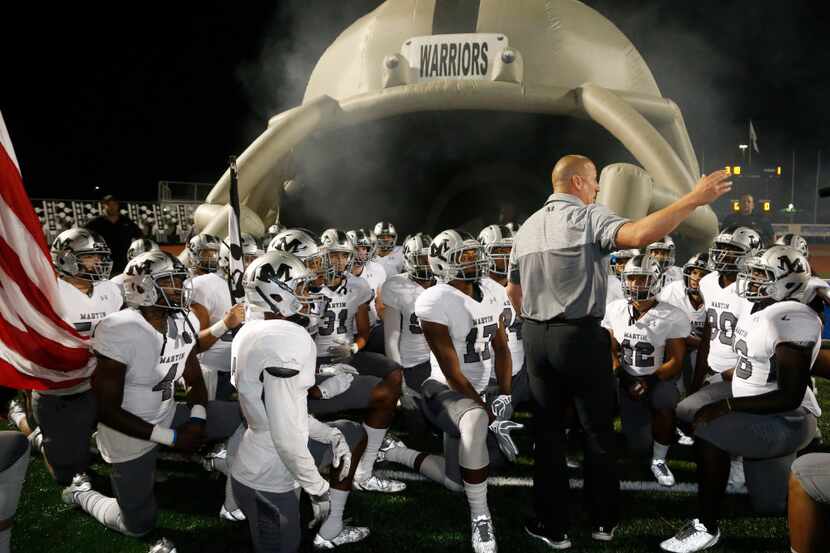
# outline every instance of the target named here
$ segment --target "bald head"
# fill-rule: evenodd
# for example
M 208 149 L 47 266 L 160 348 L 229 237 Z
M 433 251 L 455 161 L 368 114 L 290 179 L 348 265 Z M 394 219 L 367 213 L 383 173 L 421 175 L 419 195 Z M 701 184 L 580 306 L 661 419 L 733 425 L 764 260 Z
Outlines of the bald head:
M 597 181 L 597 172 L 594 163 L 586 156 L 571 154 L 563 157 L 557 162 L 552 172 L 552 183 L 554 192 L 570 194 L 577 196 L 585 203 L 590 203 L 594 201 L 599 188 Z

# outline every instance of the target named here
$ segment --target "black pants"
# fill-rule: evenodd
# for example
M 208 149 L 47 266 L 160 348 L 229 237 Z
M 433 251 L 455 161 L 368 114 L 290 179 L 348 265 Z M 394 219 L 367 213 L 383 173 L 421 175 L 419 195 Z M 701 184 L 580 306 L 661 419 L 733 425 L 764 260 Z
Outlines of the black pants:
M 541 323 L 525 320 L 523 334 L 534 416 L 533 422 L 535 445 L 533 503 L 537 518 L 550 528 L 565 531 L 569 525 L 569 481 L 566 464 L 566 445 L 563 421 L 564 410 L 569 400 L 573 399 L 578 417 L 585 434 L 586 446 L 584 469 L 585 484 L 584 489 L 592 524 L 610 527 L 618 522 L 620 497 L 613 427 L 615 388 L 610 355 L 610 337 L 597 321 L 589 320 L 583 322 Z

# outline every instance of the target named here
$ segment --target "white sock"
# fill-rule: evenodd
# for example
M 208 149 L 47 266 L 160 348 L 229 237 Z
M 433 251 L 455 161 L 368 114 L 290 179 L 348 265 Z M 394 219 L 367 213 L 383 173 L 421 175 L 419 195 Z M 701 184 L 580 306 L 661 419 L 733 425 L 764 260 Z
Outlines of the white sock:
M 24 410 L 17 411 L 17 410 L 9 414 L 12 421 L 19 430 L 20 424 L 22 420 L 26 419 L 26 414 Z
M 321 526 L 318 534 L 325 539 L 330 540 L 339 535 L 343 528 L 343 515 L 349 492 L 331 488 L 330 491 L 330 499 L 331 505 L 330 512 L 328 517 Z
M 406 466 L 413 469 L 415 468 L 415 462 L 420 452 L 404 447 L 396 447 L 386 452 L 386 460 L 392 462 Z
M 373 469 L 377 456 L 379 450 L 387 433 L 387 428 L 378 429 L 367 426 L 364 422 L 363 426 L 367 434 L 367 445 L 355 473 L 354 479 L 359 482 L 363 482 L 372 476 Z
M 476 484 L 472 484 L 464 481 L 463 484 L 466 497 L 470 508 L 471 519 L 482 515 L 490 517 L 490 513 L 487 501 L 487 481 Z
M 10 551 L 11 528 L 7 528 L 7 529 L 0 531 L 0 553 L 9 553 Z
M 661 444 L 655 440 L 653 443 L 653 460 L 660 460 L 665 461 L 670 446 Z

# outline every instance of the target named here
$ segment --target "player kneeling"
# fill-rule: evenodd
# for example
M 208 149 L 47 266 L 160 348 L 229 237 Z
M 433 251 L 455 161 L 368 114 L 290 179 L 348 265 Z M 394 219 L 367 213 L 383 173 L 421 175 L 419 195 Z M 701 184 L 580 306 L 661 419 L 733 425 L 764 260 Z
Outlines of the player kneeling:
M 176 258 L 165 252 L 157 251 L 139 255 L 128 263 L 125 270 L 124 287 L 126 302 L 130 308 L 113 313 L 99 322 L 94 331 L 93 342 L 97 364 L 92 386 L 97 398 L 99 413 L 97 444 L 102 456 L 112 466 L 111 479 L 116 498 L 110 498 L 92 490 L 89 481 L 79 476 L 62 492 L 64 503 L 79 506 L 105 526 L 131 536 L 142 536 L 154 528 L 157 510 L 154 494 L 154 479 L 159 443 L 186 452 L 194 452 L 206 441 L 218 441 L 231 435 L 241 422 L 238 405 L 228 402 L 209 402 L 196 352 L 199 320 L 187 311 L 189 295 L 184 283 L 188 277 L 185 267 Z M 186 403 L 177 403 L 174 396 L 174 382 L 183 377 L 189 390 Z
M 637 255 L 626 264 L 622 274 L 622 286 L 625 298 L 611 303 L 607 308 L 603 324 L 612 334 L 612 361 L 619 378 L 620 388 L 619 395 L 622 429 L 631 450 L 639 454 L 652 448 L 651 472 L 662 486 L 674 486 L 675 479 L 666 462 L 667 451 L 673 440 L 675 427 L 674 412 L 680 396 L 676 381 L 681 371 L 686 348 L 685 340 L 690 335 L 690 321 L 681 310 L 669 304 L 656 301 L 663 281 L 659 263 L 651 255 Z
M 821 344 L 822 323 L 817 313 L 803 303 L 811 272 L 806 258 L 795 248 L 775 245 L 759 256 L 751 259 L 740 269 L 737 281 L 737 293 L 752 303 L 752 309 L 743 313 L 734 330 L 733 350 L 738 356 L 735 366 L 724 374 L 724 381 L 731 380 L 731 388 L 724 398 L 705 405 L 694 414 L 696 444 L 698 448 L 698 516 L 687 524 L 675 536 L 660 544 L 664 551 L 687 553 L 704 550 L 717 544 L 720 538 L 719 519 L 727 485 L 731 455 L 743 455 L 748 489 L 753 506 L 757 511 L 782 512 L 786 503 L 789 470 L 797 452 L 808 444 L 813 436 L 821 411 L 809 386 L 810 369 L 817 357 Z
M 232 380 L 239 392 L 239 400 L 248 425 L 231 466 L 232 486 L 237 501 L 249 522 L 254 547 L 257 552 L 293 552 L 299 548 L 301 535 L 299 500 L 300 487 L 310 496 L 315 517 L 311 524 L 322 523 L 314 540 L 315 549 L 328 549 L 365 539 L 369 533 L 368 528 L 344 526 L 342 518 L 357 463 L 366 446 L 366 435 L 360 424 L 348 421 L 323 424 L 308 414 L 308 390 L 315 385 L 316 345 L 306 329 L 312 324 L 311 306 L 320 299 L 310 292 L 316 277 L 297 257 L 286 252 L 272 251 L 253 262 L 245 271 L 243 284 L 249 308 L 263 312 L 264 320 L 248 321 L 234 339 L 232 345 Z M 319 465 L 332 465 L 329 483 L 318 472 Z

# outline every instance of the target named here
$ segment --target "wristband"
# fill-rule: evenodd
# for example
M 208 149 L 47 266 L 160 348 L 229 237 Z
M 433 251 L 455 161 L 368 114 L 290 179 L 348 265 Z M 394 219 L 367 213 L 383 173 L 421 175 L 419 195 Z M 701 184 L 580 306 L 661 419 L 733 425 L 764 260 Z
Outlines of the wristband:
M 224 321 L 225 320 L 221 320 L 208 328 L 209 333 L 214 337 L 219 338 L 223 335 L 229 330 L 227 326 Z
M 199 422 L 205 422 L 207 417 L 206 409 L 203 405 L 199 404 L 195 404 L 191 409 L 190 414 L 190 419 L 199 419 Z
M 176 434 L 175 430 L 158 425 L 155 425 L 150 436 L 150 440 L 161 445 L 172 446 L 175 442 Z
M 350 349 L 353 354 L 357 354 L 359 350 L 359 348 L 356 342 L 353 342 Z

